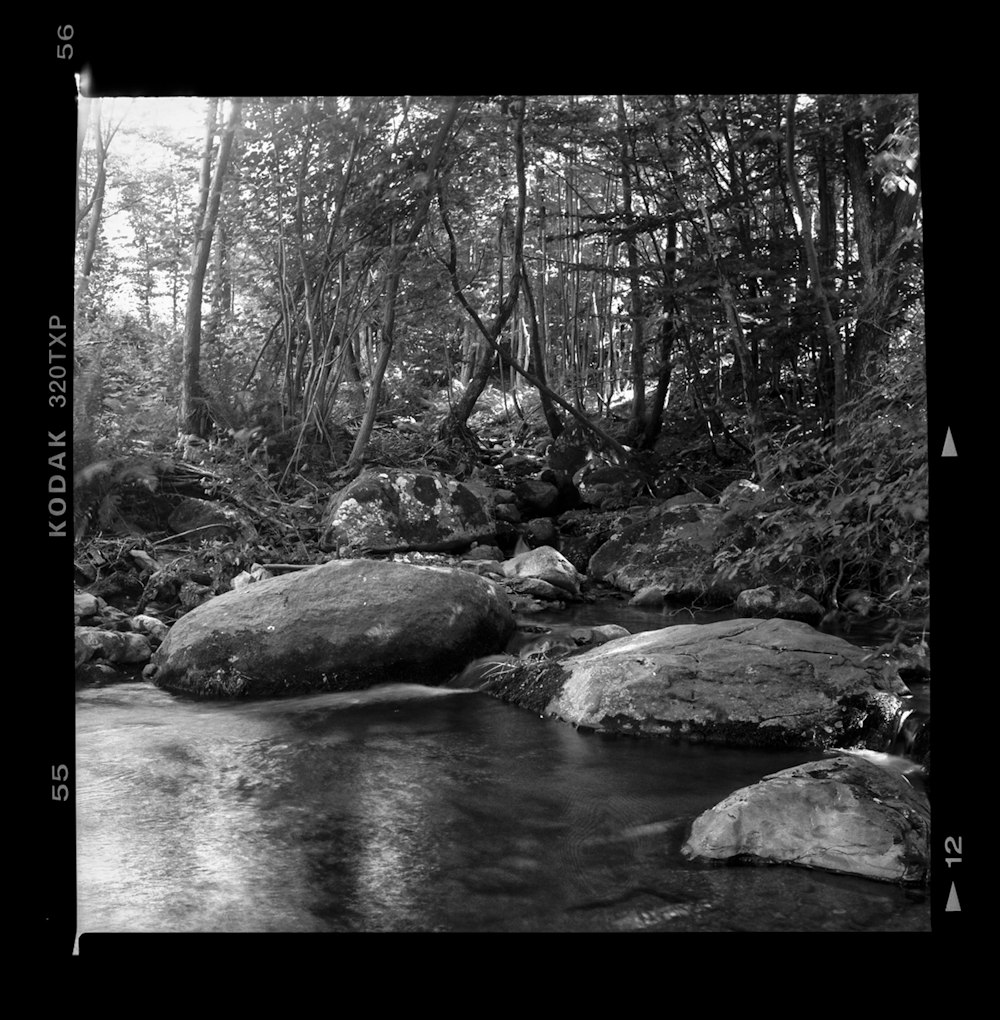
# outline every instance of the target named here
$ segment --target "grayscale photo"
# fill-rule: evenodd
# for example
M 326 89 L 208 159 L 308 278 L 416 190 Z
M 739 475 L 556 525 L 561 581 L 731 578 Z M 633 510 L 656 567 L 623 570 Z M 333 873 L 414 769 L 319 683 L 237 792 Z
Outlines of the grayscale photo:
M 956 434 L 929 432 L 919 101 L 917 94 L 141 95 L 105 92 L 77 74 L 74 275 L 50 320 L 49 405 L 68 424 L 49 424 L 49 532 L 74 574 L 73 751 L 52 761 L 52 806 L 73 825 L 76 948 L 104 935 L 188 933 L 523 933 L 930 932 L 931 919 L 930 608 L 929 461 L 956 457 Z M 939 829 L 951 862 L 942 884 L 961 874 L 961 831 Z

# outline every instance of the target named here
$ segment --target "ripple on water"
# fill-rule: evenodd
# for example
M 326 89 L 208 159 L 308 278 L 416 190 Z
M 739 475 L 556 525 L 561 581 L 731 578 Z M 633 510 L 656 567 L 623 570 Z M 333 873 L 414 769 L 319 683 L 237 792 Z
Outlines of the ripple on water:
M 318 931 L 507 931 L 928 930 L 929 906 L 893 886 L 790 868 L 711 868 L 684 861 L 679 852 L 692 818 L 737 788 L 811 756 L 694 746 L 666 741 L 602 738 L 482 696 L 398 682 L 359 692 L 323 693 L 262 702 L 208 703 L 176 698 L 144 682 L 79 692 L 78 783 L 80 917 L 87 930 Z

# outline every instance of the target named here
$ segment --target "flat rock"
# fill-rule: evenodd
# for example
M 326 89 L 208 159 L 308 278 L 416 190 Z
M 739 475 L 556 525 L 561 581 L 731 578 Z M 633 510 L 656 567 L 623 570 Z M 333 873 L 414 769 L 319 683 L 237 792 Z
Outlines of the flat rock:
M 671 736 L 748 746 L 801 747 L 861 746 L 883 751 L 891 744 L 906 688 L 889 662 L 865 661 L 865 650 L 797 621 L 728 620 L 712 624 L 675 626 L 616 639 L 573 658 L 542 675 L 518 674 L 509 686 L 498 685 L 489 693 L 551 716 L 598 731 Z
M 154 656 L 155 684 L 168 690 L 208 697 L 270 696 L 314 690 L 360 690 L 386 680 L 438 684 L 476 657 L 500 651 L 515 627 L 506 595 L 495 583 L 463 570 L 374 560 L 339 560 L 264 581 L 217 596 L 178 620 Z
M 893 882 L 922 883 L 928 879 L 930 867 L 929 831 L 930 815 L 928 799 L 898 774 L 856 756 L 843 755 L 790 768 L 765 777 L 761 782 L 737 791 L 696 819 L 681 854 L 690 859 L 735 860 L 789 864 Z
M 567 591 L 537 577 L 513 577 L 507 579 L 505 583 L 509 591 L 516 595 L 521 595 L 546 601 L 560 601 L 566 597 Z

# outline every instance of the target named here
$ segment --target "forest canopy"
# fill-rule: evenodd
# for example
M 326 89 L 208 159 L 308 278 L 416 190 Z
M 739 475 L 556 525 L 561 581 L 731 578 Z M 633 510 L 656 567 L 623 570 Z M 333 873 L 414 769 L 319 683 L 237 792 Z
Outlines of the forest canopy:
M 210 99 L 82 100 L 78 160 L 74 421 L 79 513 L 103 504 L 107 524 L 112 482 L 87 490 L 92 464 L 130 464 L 199 447 L 248 466 L 260 483 L 287 499 L 319 499 L 369 464 L 419 459 L 457 475 L 474 472 L 477 455 L 497 435 L 510 446 L 580 441 L 608 461 L 638 463 L 653 481 L 669 471 L 697 479 L 703 492 L 742 475 L 789 496 L 766 523 L 774 542 L 745 550 L 746 561 L 806 556 L 821 574 L 827 593 L 848 582 L 906 601 L 925 591 L 927 496 L 920 152 L 916 95 L 748 95 L 215 97 Z M 288 447 L 277 471 L 272 457 L 281 436 Z

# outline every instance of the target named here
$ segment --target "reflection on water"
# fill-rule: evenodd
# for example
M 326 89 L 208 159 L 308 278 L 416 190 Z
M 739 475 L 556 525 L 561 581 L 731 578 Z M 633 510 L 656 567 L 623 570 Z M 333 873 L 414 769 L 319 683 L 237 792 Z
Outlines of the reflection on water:
M 923 897 L 879 883 L 788 868 L 721 868 L 685 863 L 678 851 L 693 817 L 738 787 L 814 756 L 808 752 L 761 752 L 591 735 L 478 694 L 396 683 L 367 691 L 232 704 L 205 703 L 174 698 L 144 683 L 83 690 L 78 699 L 78 878 L 80 931 L 357 931 L 928 930 L 930 909 Z
M 547 626 L 556 626 L 568 624 L 575 626 L 597 626 L 610 623 L 619 625 L 634 633 L 658 629 L 671 626 L 695 623 L 705 624 L 734 619 L 738 615 L 733 606 L 716 609 L 692 609 L 674 600 L 669 600 L 661 607 L 635 607 L 623 602 L 620 595 L 603 597 L 592 603 L 571 604 L 561 611 L 542 611 L 523 618 L 525 622 Z

